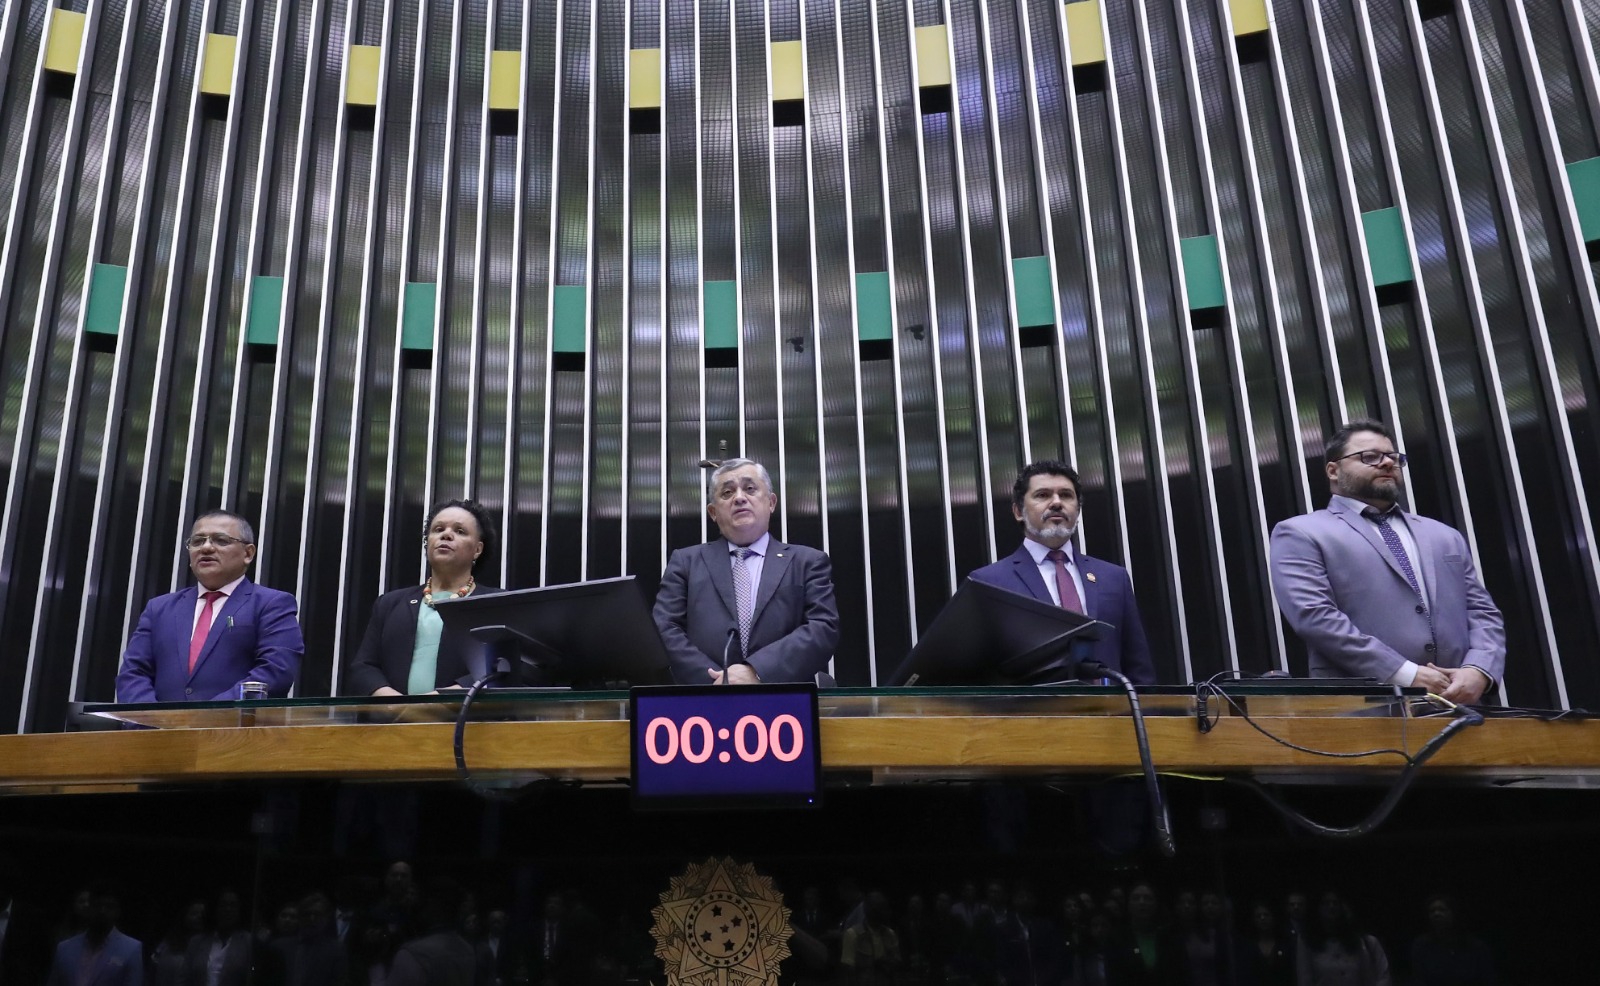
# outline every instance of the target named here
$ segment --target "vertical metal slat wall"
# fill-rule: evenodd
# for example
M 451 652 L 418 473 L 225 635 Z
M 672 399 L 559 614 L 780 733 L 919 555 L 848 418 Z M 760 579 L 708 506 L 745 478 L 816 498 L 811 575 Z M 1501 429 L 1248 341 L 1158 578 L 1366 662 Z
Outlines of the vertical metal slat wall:
M 891 672 L 966 572 L 1013 549 L 1008 482 L 1024 457 L 1073 458 L 1085 479 L 1084 548 L 1130 567 L 1165 679 L 1304 666 L 1304 651 L 1276 616 L 1265 566 L 1270 526 L 1325 501 L 1321 439 L 1347 415 L 1389 418 L 1411 456 L 1411 504 L 1462 529 L 1509 626 L 1508 696 L 1522 705 L 1600 705 L 1600 558 L 1592 501 L 1600 479 L 1600 4 L 1461 0 L 1397 5 L 1358 0 L 253 0 L 4 0 L 0 18 L 0 721 L 8 731 L 59 729 L 69 700 L 109 700 L 122 646 L 145 600 L 187 580 L 180 540 L 196 510 L 225 505 L 257 520 L 259 579 L 297 595 L 309 648 L 298 692 L 333 693 L 377 594 L 420 578 L 419 528 L 429 500 L 470 494 L 491 507 L 504 544 L 483 580 L 516 587 L 632 573 L 652 590 L 668 552 L 706 536 L 702 459 L 738 453 L 767 461 L 780 485 L 779 533 L 833 553 L 844 625 L 834 670 L 842 684 L 873 684 Z

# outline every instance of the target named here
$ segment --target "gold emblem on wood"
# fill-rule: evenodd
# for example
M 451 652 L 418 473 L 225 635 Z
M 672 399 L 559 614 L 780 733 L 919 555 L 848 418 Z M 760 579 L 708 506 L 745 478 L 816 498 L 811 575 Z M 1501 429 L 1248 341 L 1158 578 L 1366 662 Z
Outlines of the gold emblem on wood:
M 660 896 L 661 904 L 653 909 L 656 956 L 663 962 L 668 986 L 777 986 L 780 961 L 789 956 L 790 914 L 770 878 L 757 873 L 753 866 L 725 857 L 690 865 Z

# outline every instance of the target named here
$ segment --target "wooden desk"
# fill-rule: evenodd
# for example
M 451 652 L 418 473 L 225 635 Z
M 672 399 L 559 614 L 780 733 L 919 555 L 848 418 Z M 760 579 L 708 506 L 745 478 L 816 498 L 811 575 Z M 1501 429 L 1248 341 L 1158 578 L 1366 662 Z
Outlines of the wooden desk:
M 0 737 L 0 790 L 15 793 L 236 780 L 338 778 L 433 781 L 455 778 L 450 705 L 417 704 L 397 722 L 276 725 L 227 728 L 169 728 Z M 1031 694 L 1015 702 L 982 702 L 936 697 L 909 704 L 859 701 L 826 705 L 821 728 L 825 771 L 870 776 L 875 783 L 911 783 L 926 779 L 968 779 L 1018 774 L 1121 773 L 1140 769 L 1131 719 L 1112 696 L 1083 695 L 1036 702 Z M 628 728 L 615 699 L 591 705 L 603 718 L 574 718 L 556 707 L 536 721 L 475 722 L 467 728 L 466 753 L 475 775 L 541 775 L 597 782 L 625 782 L 629 769 Z M 1222 715 L 1205 735 L 1181 708 L 1156 702 L 1148 723 L 1153 758 L 1161 771 L 1348 778 L 1396 772 L 1404 762 L 1393 754 L 1332 760 L 1296 751 L 1269 740 L 1240 716 Z M 1541 777 L 1578 784 L 1600 776 L 1600 721 L 1493 720 L 1460 732 L 1425 766 L 1424 777 Z M 1285 740 L 1314 749 L 1345 752 L 1387 747 L 1416 753 L 1448 720 L 1345 713 L 1286 698 L 1278 716 L 1258 706 L 1256 721 Z

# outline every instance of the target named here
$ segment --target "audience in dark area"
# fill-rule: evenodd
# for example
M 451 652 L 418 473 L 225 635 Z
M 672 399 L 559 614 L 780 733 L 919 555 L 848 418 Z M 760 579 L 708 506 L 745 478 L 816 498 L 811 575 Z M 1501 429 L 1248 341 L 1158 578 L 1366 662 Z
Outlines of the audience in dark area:
M 1219 888 L 1173 885 L 1125 870 L 1066 881 L 932 878 L 927 883 L 839 878 L 830 895 L 821 881 L 781 887 L 795 933 L 778 982 L 833 986 L 1117 986 L 1148 983 L 1199 986 L 1322 986 L 1400 984 L 1470 986 L 1497 983 L 1495 956 L 1450 895 L 1374 890 L 1355 898 L 1337 890 L 1272 889 L 1239 907 Z M 333 898 L 314 882 L 328 874 L 315 866 L 289 867 L 258 884 L 264 897 L 255 903 L 233 888 L 165 887 L 116 892 L 102 886 L 31 902 L 5 895 L 0 945 L 7 976 L 0 986 L 20 983 L 209 986 L 610 986 L 664 981 L 650 926 L 659 889 L 572 879 L 542 887 L 510 876 L 499 886 L 444 868 L 398 860 L 336 877 Z M 1364 906 L 1393 915 L 1407 896 L 1414 919 L 1402 927 L 1374 927 L 1362 921 Z M 45 956 L 30 977 L 17 959 L 32 951 Z M 21 927 L 11 918 L 19 909 L 34 916 Z M 140 919 L 123 929 L 126 914 Z

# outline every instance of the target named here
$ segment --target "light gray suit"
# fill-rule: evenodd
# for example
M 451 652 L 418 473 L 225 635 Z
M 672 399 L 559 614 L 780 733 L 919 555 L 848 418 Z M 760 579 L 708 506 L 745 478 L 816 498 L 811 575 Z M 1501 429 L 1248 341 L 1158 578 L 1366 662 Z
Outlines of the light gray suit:
M 765 683 L 807 681 L 826 668 L 839 639 L 839 623 L 828 555 L 813 548 L 786 544 L 774 538 L 770 538 L 754 603 L 750 635 L 750 652 L 745 659 Z M 727 540 L 719 540 L 676 550 L 668 561 L 652 613 L 671 660 L 675 679 L 680 683 L 709 684 L 708 668 L 720 666 L 729 629 L 737 626 L 737 607 Z M 739 648 L 735 642 L 729 660 L 737 660 Z
M 1420 571 L 1434 628 L 1430 636 L 1429 617 L 1377 529 L 1343 498 L 1334 497 L 1327 508 L 1286 520 L 1277 525 L 1271 535 L 1271 578 L 1277 601 L 1288 623 L 1307 645 L 1312 677 L 1353 676 L 1390 680 L 1407 662 L 1451 668 L 1474 665 L 1499 682 L 1504 670 L 1505 642 L 1502 616 L 1476 574 L 1464 536 L 1448 525 L 1407 512 L 1403 518 L 1418 550 L 1411 564 Z

